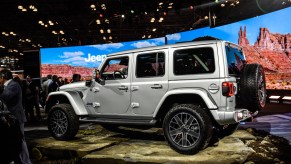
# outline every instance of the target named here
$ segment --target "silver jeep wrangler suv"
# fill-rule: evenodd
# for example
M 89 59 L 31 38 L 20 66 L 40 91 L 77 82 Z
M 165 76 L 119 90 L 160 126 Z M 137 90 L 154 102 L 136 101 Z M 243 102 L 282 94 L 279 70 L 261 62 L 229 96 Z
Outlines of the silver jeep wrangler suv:
M 162 127 L 166 141 L 176 151 L 183 154 L 194 154 L 208 146 L 210 140 L 215 133 L 229 135 L 235 131 L 240 121 L 247 119 L 264 107 L 266 100 L 266 93 L 265 76 L 262 66 L 258 64 L 246 64 L 244 55 L 241 47 L 225 41 L 210 40 L 192 42 L 138 49 L 110 54 L 99 67 L 100 76 L 96 76 L 94 72 L 92 81 L 84 81 L 61 86 L 59 91 L 49 94 L 45 107 L 48 114 L 48 129 L 54 138 L 60 140 L 68 140 L 73 138 L 78 131 L 80 121 L 94 122 L 102 125 L 106 128 L 111 128 L 119 125 L 141 127 Z

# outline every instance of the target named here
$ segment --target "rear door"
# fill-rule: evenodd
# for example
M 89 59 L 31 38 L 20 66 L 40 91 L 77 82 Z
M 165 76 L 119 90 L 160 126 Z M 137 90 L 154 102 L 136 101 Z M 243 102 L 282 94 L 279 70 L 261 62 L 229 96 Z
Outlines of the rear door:
M 131 98 L 131 108 L 133 113 L 143 115 L 152 115 L 154 112 L 158 104 L 168 89 L 168 74 L 167 70 L 168 66 L 167 62 L 168 60 L 168 49 L 162 49 L 160 50 L 150 51 L 139 53 L 134 53 L 134 61 L 135 69 L 133 70 L 132 79 L 131 89 L 132 93 Z

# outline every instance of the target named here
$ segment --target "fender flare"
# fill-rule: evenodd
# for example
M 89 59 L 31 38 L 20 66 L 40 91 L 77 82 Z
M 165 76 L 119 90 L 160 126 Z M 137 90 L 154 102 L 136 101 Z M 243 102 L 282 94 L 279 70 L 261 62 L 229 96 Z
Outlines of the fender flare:
M 190 94 L 197 95 L 201 97 L 205 103 L 207 105 L 208 109 L 216 109 L 218 108 L 216 104 L 214 102 L 208 95 L 207 91 L 205 91 L 201 89 L 180 89 L 176 90 L 172 90 L 167 92 L 163 97 L 159 103 L 155 111 L 153 116 L 156 117 L 159 111 L 159 110 L 167 98 L 168 97 L 172 95 L 186 94 Z
M 86 108 L 82 99 L 78 93 L 79 92 L 73 91 L 56 91 L 58 92 L 53 92 L 48 95 L 48 99 L 47 99 L 48 101 L 51 97 L 60 96 L 58 95 L 64 96 L 68 99 L 74 110 L 76 114 L 76 115 L 80 116 L 81 115 L 88 115 L 88 113 Z

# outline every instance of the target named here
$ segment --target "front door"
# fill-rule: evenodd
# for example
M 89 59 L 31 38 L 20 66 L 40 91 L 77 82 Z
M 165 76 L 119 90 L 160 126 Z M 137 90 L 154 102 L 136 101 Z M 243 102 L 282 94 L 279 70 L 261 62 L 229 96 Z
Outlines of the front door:
M 131 72 L 129 71 L 130 65 L 130 59 L 129 55 L 120 56 L 111 58 L 107 58 L 106 61 L 100 70 L 101 78 L 105 80 L 105 85 L 96 84 L 96 86 L 92 89 L 95 93 L 94 100 L 96 112 L 102 114 L 125 114 L 128 109 L 130 105 L 130 76 Z

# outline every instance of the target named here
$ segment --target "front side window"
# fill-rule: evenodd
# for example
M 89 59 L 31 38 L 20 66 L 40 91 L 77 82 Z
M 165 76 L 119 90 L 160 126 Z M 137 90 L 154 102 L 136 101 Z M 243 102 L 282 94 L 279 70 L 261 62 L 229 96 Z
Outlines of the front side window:
M 174 74 L 177 75 L 199 74 L 212 73 L 215 71 L 214 53 L 213 49 L 209 47 L 210 48 L 196 48 L 190 49 L 176 50 L 174 53 Z
M 101 70 L 101 78 L 107 80 L 124 79 L 126 79 L 128 76 L 128 64 L 129 58 L 127 57 L 124 57 L 120 58 L 108 59 L 105 63 Z
M 159 53 L 155 53 L 141 54 L 137 56 L 136 69 L 136 76 L 139 77 L 146 77 L 163 76 L 165 73 L 165 54 L 160 52 Z

